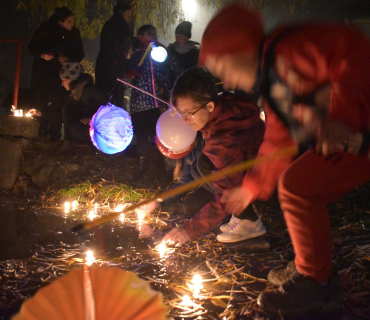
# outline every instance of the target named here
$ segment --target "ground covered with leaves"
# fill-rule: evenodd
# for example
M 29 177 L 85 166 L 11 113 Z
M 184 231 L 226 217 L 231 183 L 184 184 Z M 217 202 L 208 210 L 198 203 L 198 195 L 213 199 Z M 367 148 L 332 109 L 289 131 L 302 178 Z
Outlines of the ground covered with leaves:
M 93 250 L 97 264 L 115 266 L 134 272 L 142 278 L 151 282 L 152 288 L 162 291 L 165 303 L 169 306 L 168 317 L 175 319 L 283 319 L 283 317 L 267 315 L 257 307 L 256 300 L 260 292 L 270 286 L 265 277 L 272 268 L 282 268 L 295 257 L 282 213 L 275 198 L 255 208 L 269 231 L 263 238 L 235 246 L 220 244 L 215 239 L 215 233 L 210 233 L 180 248 L 169 248 L 162 258 L 157 249 L 163 235 L 176 225 L 180 225 L 185 217 L 180 203 L 173 203 L 158 209 L 142 223 L 154 226 L 154 237 L 149 240 L 138 240 L 137 215 L 134 211 L 79 236 L 70 231 L 73 227 L 87 220 L 91 210 L 95 216 L 103 216 L 113 212 L 118 205 L 128 205 L 150 197 L 155 193 L 166 189 L 170 183 L 164 179 L 163 160 L 155 150 L 150 158 L 150 171 L 141 179 L 133 181 L 132 175 L 138 168 L 138 159 L 128 151 L 117 155 L 104 155 L 91 146 L 79 146 L 62 154 L 56 153 L 60 145 L 43 140 L 33 141 L 24 155 L 21 165 L 21 173 L 13 190 L 0 194 L 0 201 L 2 232 L 0 247 L 0 319 L 8 319 L 19 310 L 21 303 L 35 294 L 39 288 L 55 280 L 73 268 L 81 265 L 87 248 Z M 343 309 L 340 314 L 328 315 L 309 314 L 295 319 L 370 319 L 370 186 L 366 185 L 353 191 L 329 207 L 331 218 L 333 242 L 335 247 L 334 262 L 341 279 L 343 303 Z M 195 274 L 201 275 L 203 288 L 194 296 L 192 279 Z M 78 206 L 67 214 L 64 209 L 64 202 L 78 200 Z M 192 299 L 191 305 L 185 305 L 182 299 L 186 294 Z

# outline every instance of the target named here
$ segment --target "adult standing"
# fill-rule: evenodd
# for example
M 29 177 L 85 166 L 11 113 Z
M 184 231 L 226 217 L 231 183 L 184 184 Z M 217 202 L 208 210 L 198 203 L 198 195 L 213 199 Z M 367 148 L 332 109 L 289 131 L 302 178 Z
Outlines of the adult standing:
M 175 32 L 176 41 L 169 45 L 168 49 L 169 53 L 173 55 L 179 62 L 182 66 L 184 70 L 186 70 L 198 64 L 200 44 L 197 42 L 190 40 L 192 35 L 191 32 L 192 27 L 192 23 L 188 21 L 183 21 L 176 27 Z
M 74 25 L 74 14 L 69 8 L 65 7 L 55 8 L 54 14 L 46 21 L 41 24 L 35 32 L 28 46 L 29 51 L 34 57 L 31 78 L 31 87 L 34 97 L 33 107 L 41 111 L 42 113 L 40 130 L 45 136 L 47 133 L 47 107 L 49 95 L 55 90 L 59 89 L 61 85 L 61 79 L 59 74 L 61 69 L 61 64 L 67 61 L 76 62 L 80 62 L 84 57 L 84 52 L 80 32 Z
M 248 172 L 241 187 L 223 195 L 227 211 L 238 215 L 253 199 L 267 199 L 278 183 L 279 199 L 296 254 L 295 263 L 291 263 L 287 269 L 279 272 L 269 272 L 269 281 L 280 288 L 262 292 L 258 299 L 259 306 L 268 311 L 285 314 L 302 313 L 319 308 L 329 310 L 340 307 L 338 282 L 332 272 L 332 251 L 329 216 L 326 205 L 352 189 L 370 180 L 370 94 L 368 88 L 370 80 L 370 42 L 366 36 L 351 26 L 339 24 L 306 24 L 281 27 L 265 38 L 261 16 L 240 5 L 234 4 L 223 9 L 209 24 L 203 36 L 200 60 L 229 87 L 249 91 L 259 88 L 263 96 L 263 104 L 266 114 L 266 132 L 259 153 L 260 157 L 305 141 L 314 141 L 317 147 L 308 151 L 295 161 L 291 158 L 280 158 L 259 166 Z
M 120 85 L 115 85 L 117 82 L 116 78 L 122 78 L 124 74 L 125 62 L 132 44 L 133 33 L 128 23 L 131 18 L 131 7 L 125 4 L 119 3 L 114 8 L 113 16 L 104 24 L 100 38 L 100 49 L 96 63 L 96 84 L 113 95 L 116 105 L 123 107 L 124 105 L 124 86 Z

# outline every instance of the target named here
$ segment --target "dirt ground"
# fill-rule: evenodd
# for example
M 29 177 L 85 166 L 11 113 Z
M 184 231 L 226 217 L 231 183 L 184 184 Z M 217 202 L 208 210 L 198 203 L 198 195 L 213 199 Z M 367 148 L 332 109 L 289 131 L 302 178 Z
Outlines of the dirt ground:
M 282 268 L 294 258 L 294 253 L 276 197 L 267 202 L 259 204 L 256 209 L 269 231 L 262 239 L 242 243 L 235 246 L 226 246 L 215 241 L 215 233 L 210 233 L 181 248 L 171 248 L 164 259 L 160 258 L 155 248 L 165 233 L 185 218 L 180 201 L 163 206 L 144 220 L 155 228 L 153 239 L 140 241 L 135 226 L 137 219 L 135 212 L 127 213 L 124 222 L 115 220 L 78 236 L 70 231 L 73 227 L 86 221 L 86 215 L 98 203 L 98 215 L 110 214 L 117 204 L 137 202 L 167 188 L 170 184 L 164 173 L 163 157 L 154 149 L 149 159 L 150 170 L 141 178 L 133 182 L 132 175 L 138 168 L 138 159 L 131 149 L 116 155 L 104 155 L 92 146 L 81 145 L 61 154 L 56 153 L 61 144 L 42 139 L 33 142 L 24 153 L 21 164 L 21 172 L 13 189 L 0 194 L 0 319 L 8 319 L 19 310 L 22 302 L 35 294 L 40 288 L 67 273 L 70 269 L 81 265 L 86 248 L 94 250 L 98 264 L 117 266 L 129 271 L 133 271 L 144 279 L 150 281 L 153 288 L 162 292 L 165 303 L 169 306 L 169 319 L 282 319 L 284 317 L 267 315 L 255 304 L 258 293 L 270 286 L 265 279 L 270 269 L 278 267 Z M 343 303 L 343 308 L 340 313 L 323 315 L 316 313 L 284 319 L 370 319 L 370 184 L 358 188 L 329 206 L 335 250 L 333 261 L 341 279 Z M 183 310 L 179 304 L 179 297 L 192 293 L 188 286 L 195 271 L 206 280 L 200 296 L 194 299 L 196 306 L 191 310 Z M 79 199 L 79 208 L 68 214 L 64 213 L 63 202 Z

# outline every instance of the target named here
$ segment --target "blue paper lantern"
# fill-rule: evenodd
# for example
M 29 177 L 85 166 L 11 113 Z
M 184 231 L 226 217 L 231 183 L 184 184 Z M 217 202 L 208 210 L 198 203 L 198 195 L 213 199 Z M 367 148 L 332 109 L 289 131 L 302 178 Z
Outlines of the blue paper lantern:
M 101 106 L 91 119 L 90 126 L 90 134 L 92 142 L 97 149 L 107 154 L 113 154 L 124 151 L 133 139 L 133 129 L 130 115 L 124 110 L 110 103 L 109 102 L 106 106 Z

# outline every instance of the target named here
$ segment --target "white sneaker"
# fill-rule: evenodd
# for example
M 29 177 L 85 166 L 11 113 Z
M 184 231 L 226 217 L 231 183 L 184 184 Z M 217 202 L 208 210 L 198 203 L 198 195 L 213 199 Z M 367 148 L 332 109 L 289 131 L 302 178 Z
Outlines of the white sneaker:
M 242 221 L 236 217 L 233 214 L 229 222 L 220 226 L 220 231 L 224 233 L 224 232 L 228 232 L 228 231 L 233 225 L 235 223 L 238 221 Z
M 266 229 L 261 220 L 259 219 L 254 222 L 246 219 L 241 219 L 243 220 L 237 218 L 238 221 L 235 221 L 228 231 L 217 236 L 217 241 L 224 243 L 232 243 L 241 241 L 257 237 L 262 235 L 266 233 Z

